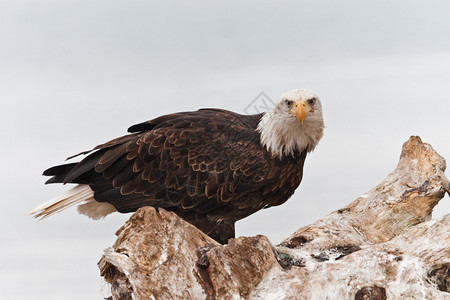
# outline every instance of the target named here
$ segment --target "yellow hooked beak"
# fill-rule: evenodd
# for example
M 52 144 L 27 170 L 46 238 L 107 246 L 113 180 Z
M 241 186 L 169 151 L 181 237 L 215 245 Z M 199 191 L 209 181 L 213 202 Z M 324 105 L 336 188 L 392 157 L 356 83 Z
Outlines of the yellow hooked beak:
M 301 100 L 297 100 L 299 101 L 296 101 L 292 108 L 291 112 L 295 115 L 301 124 L 303 123 L 304 118 L 308 115 L 311 110 L 309 106 L 307 105 L 305 101 Z

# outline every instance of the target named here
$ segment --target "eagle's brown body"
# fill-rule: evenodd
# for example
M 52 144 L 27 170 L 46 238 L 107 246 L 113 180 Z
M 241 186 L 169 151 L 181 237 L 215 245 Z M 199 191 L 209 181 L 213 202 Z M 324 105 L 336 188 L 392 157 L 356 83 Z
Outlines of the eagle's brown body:
M 89 151 L 79 153 L 87 156 L 79 162 L 57 166 L 44 171 L 44 175 L 52 177 L 46 183 L 75 183 L 75 187 L 38 206 L 28 213 L 37 217 L 45 218 L 76 204 L 80 213 L 97 220 L 115 211 L 124 213 L 133 212 L 144 206 L 166 209 L 175 213 L 221 243 L 226 243 L 228 239 L 234 237 L 235 222 L 252 214 L 261 209 L 282 204 L 290 198 L 302 180 L 304 163 L 308 153 L 314 150 L 323 135 L 324 126 L 321 102 L 313 91 L 300 89 L 287 92 L 281 96 L 274 108 L 263 114 L 243 115 L 220 109 L 209 109 L 165 115 L 129 128 L 129 134 L 100 145 Z
M 263 208 L 282 204 L 292 195 L 302 179 L 303 167 L 307 151 L 297 151 L 290 155 L 279 156 L 275 153 L 270 153 L 261 143 L 260 133 L 256 129 L 263 114 L 246 116 L 224 110 L 212 109 L 203 109 L 198 111 L 172 114 L 164 116 L 130 127 L 129 134 L 98 146 L 88 156 L 78 163 L 73 163 L 54 167 L 45 171 L 43 175 L 52 176 L 46 183 L 75 183 L 88 185 L 94 192 L 94 199 L 99 202 L 109 202 L 121 213 L 132 212 L 143 206 L 160 207 L 174 212 L 221 243 L 234 236 L 234 223 L 239 220 Z

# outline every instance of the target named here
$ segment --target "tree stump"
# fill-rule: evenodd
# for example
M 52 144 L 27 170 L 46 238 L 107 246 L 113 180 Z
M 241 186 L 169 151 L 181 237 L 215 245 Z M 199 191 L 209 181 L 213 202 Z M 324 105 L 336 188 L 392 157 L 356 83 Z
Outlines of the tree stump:
M 413 136 L 404 144 L 398 165 L 381 183 L 343 208 L 333 212 L 314 223 L 299 229 L 279 245 L 273 246 L 265 236 L 241 237 L 230 240 L 228 244 L 221 245 L 173 213 L 148 207 L 139 209 L 116 234 L 118 238 L 114 245 L 106 250 L 99 263 L 101 274 L 111 287 L 111 299 L 450 299 L 450 213 L 439 220 L 430 219 L 434 206 L 450 191 L 450 184 L 444 173 L 446 166 L 445 161 L 429 144 L 423 143 L 419 137 Z

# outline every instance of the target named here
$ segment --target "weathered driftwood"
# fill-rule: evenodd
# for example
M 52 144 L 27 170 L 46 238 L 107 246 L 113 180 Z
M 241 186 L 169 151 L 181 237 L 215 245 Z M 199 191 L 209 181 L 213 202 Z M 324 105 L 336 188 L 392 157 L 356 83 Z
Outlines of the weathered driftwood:
M 398 166 L 383 182 L 342 209 L 335 211 L 311 225 L 301 228 L 277 246 L 273 246 L 265 236 L 243 237 L 230 240 L 227 245 L 221 245 L 172 213 L 147 207 L 137 211 L 117 233 L 118 238 L 114 245 L 106 250 L 99 264 L 101 274 L 111 286 L 112 299 L 387 299 L 450 299 L 450 214 L 438 220 L 430 220 L 432 209 L 450 188 L 450 184 L 444 173 L 446 167 L 444 159 L 418 137 L 411 137 L 404 145 Z

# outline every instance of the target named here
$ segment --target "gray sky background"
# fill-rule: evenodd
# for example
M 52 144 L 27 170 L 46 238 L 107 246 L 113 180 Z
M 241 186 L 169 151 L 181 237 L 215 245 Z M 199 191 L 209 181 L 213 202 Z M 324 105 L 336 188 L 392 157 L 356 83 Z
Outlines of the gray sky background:
M 24 213 L 67 188 L 58 186 L 44 186 L 43 170 L 50 166 L 62 163 L 66 157 L 123 134 L 130 125 L 175 111 L 194 110 L 203 107 L 218 107 L 240 112 L 262 91 L 275 100 L 286 91 L 297 88 L 313 89 L 321 97 L 327 127 L 322 141 L 306 162 L 304 180 L 293 197 L 284 205 L 258 213 L 237 224 L 237 235 L 265 234 L 275 244 L 299 228 L 345 205 L 377 184 L 396 166 L 402 145 L 411 135 L 419 135 L 445 157 L 450 159 L 450 37 L 450 5 L 448 1 L 260 1 L 99 1 L 9 1 L 1 0 L 0 5 L 0 85 L 2 104 L 2 136 L 1 159 L 2 207 L 0 214 L 0 289 L 5 299 L 100 299 L 107 294 L 107 287 L 101 281 L 96 264 L 105 248 L 115 241 L 114 233 L 131 215 L 114 215 L 96 223 L 71 209 L 39 223 Z M 434 212 L 437 217 L 450 212 L 449 198 L 445 197 Z

